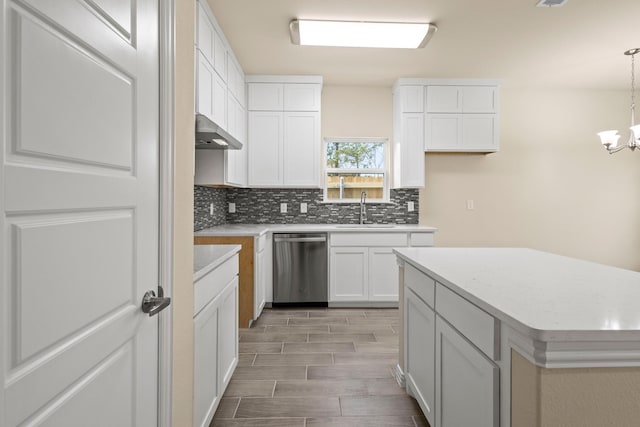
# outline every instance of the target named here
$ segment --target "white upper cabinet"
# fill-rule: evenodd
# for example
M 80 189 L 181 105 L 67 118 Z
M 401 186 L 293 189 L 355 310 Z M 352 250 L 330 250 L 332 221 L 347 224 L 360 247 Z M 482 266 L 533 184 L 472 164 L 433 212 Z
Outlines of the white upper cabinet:
M 428 86 L 426 89 L 426 112 L 431 113 L 454 113 L 461 112 L 460 91 L 458 86 Z
M 244 187 L 247 185 L 247 161 L 248 157 L 247 136 L 247 121 L 245 79 L 244 74 L 227 43 L 222 32 L 206 2 L 197 1 L 196 65 L 196 112 L 206 116 L 220 126 L 243 144 L 242 150 L 196 150 L 195 184 L 200 185 L 224 185 Z
M 284 145 L 283 174 L 284 182 L 291 186 L 300 186 L 305 187 L 318 185 L 320 179 L 319 174 L 319 166 L 320 116 L 320 112 L 284 112 Z
M 248 111 L 283 111 L 284 101 L 284 85 L 276 83 L 248 83 Z
M 320 111 L 321 107 L 321 87 L 317 84 L 284 84 L 284 111 Z
M 225 44 L 221 36 L 214 30 L 214 63 L 213 61 L 214 68 L 223 81 L 227 81 L 227 49 Z
M 320 113 L 322 77 L 308 76 L 247 76 L 249 120 L 248 183 L 249 187 L 286 187 L 295 188 L 308 187 L 315 188 L 320 187 L 321 118 Z
M 399 107 L 401 113 L 420 113 L 424 112 L 424 95 L 425 91 L 424 86 L 418 85 L 408 85 L 398 87 L 400 103 Z
M 214 35 L 215 31 L 206 12 L 201 4 L 198 1 L 197 6 L 197 35 L 196 44 L 198 48 L 202 53 L 207 61 L 213 66 L 214 60 Z
M 496 80 L 468 79 L 399 79 L 394 86 L 394 111 L 395 115 L 424 112 L 423 151 L 430 152 L 495 152 L 499 150 L 499 102 L 498 97 L 500 81 Z M 403 128 L 395 130 L 396 123 L 400 126 L 407 122 L 394 115 L 394 133 L 399 139 L 404 135 L 415 135 L 415 131 L 408 131 Z M 417 104 L 421 102 L 418 88 L 424 88 L 423 111 Z M 411 144 L 402 139 L 401 145 Z M 400 176 L 398 171 L 394 171 L 394 176 Z M 401 179 L 400 184 L 406 185 Z M 395 100 L 396 95 L 399 99 Z
M 197 63 L 196 72 L 196 83 L 197 87 L 196 96 L 196 112 L 211 118 L 213 117 L 213 89 L 215 72 L 203 53 L 196 50 L 196 59 Z

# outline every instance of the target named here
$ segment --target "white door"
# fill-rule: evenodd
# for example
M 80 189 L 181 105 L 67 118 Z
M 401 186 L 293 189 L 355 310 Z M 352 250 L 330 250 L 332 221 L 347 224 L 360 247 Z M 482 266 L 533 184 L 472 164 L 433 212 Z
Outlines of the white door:
M 157 426 L 158 318 L 141 313 L 140 304 L 145 292 L 158 286 L 158 3 L 152 0 L 5 0 L 0 8 L 1 36 L 0 58 L 2 147 L 0 151 L 0 363 L 0 426 Z
M 283 132 L 283 112 L 264 112 L 260 111 L 256 112 L 249 112 L 248 159 L 248 182 L 249 186 L 281 186 L 283 182 L 282 169 L 282 153 L 284 133 Z

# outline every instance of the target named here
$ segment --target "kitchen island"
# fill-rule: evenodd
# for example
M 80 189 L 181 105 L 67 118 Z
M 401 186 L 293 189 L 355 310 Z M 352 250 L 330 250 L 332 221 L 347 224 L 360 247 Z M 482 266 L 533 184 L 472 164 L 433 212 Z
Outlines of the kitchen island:
M 399 377 L 405 380 L 408 392 L 416 397 L 432 426 L 442 427 L 463 425 L 515 427 L 554 426 L 640 426 L 640 273 L 527 249 L 491 248 L 404 248 L 395 250 L 400 266 L 403 318 L 403 341 Z

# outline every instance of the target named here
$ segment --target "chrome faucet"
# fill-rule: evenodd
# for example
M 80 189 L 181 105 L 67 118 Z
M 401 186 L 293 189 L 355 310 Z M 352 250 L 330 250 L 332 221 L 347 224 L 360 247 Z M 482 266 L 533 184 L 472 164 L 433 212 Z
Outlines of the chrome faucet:
M 360 203 L 360 224 L 364 224 L 365 223 L 366 215 L 366 204 L 365 206 L 366 200 L 366 192 L 362 190 L 361 194 Z

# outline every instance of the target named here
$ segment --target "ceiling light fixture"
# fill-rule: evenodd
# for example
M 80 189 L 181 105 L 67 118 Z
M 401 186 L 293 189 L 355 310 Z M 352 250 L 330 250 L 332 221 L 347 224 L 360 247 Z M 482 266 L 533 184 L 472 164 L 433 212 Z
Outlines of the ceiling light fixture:
M 621 136 L 617 130 L 610 130 L 599 132 L 598 135 L 601 139 L 601 142 L 610 154 L 615 153 L 627 147 L 633 151 L 640 146 L 640 124 L 636 125 L 635 120 L 635 55 L 640 52 L 640 48 L 634 48 L 623 53 L 631 57 L 631 123 L 629 140 L 626 145 L 618 146 L 618 141 Z
M 426 23 L 371 22 L 314 20 L 293 19 L 289 25 L 292 44 L 300 45 L 346 47 L 395 48 L 420 48 L 424 47 L 433 34 L 438 30 L 434 24 Z

